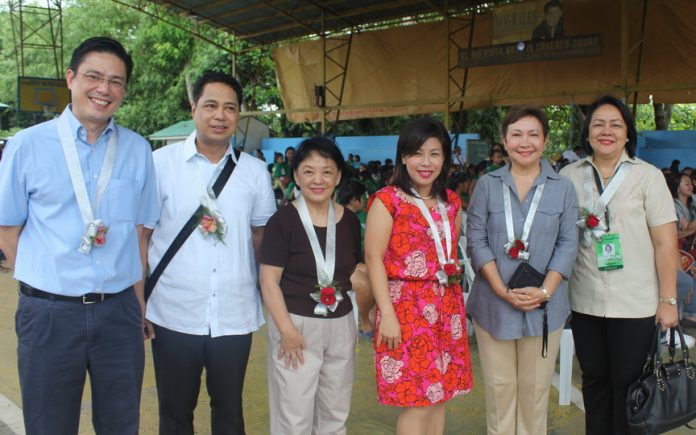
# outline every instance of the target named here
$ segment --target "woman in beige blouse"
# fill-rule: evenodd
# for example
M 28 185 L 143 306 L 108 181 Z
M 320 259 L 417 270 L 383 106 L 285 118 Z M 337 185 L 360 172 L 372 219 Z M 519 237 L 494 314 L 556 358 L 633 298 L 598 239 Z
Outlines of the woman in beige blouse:
M 658 322 L 665 328 L 676 325 L 678 320 L 676 301 L 677 240 L 674 204 L 663 176 L 657 168 L 635 157 L 637 134 L 631 114 L 623 102 L 611 96 L 605 96 L 593 103 L 588 110 L 581 137 L 589 156 L 564 168 L 561 174 L 569 177 L 575 186 L 581 211 L 578 222 L 581 232 L 581 241 L 578 255 L 569 283 L 573 333 L 578 359 L 582 372 L 582 389 L 585 408 L 586 434 L 628 434 L 625 412 L 627 388 L 640 374 Z

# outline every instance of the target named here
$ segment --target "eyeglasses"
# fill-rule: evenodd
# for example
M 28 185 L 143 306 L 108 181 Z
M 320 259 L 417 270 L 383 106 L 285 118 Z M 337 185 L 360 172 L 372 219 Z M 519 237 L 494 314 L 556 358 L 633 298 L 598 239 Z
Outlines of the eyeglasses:
M 122 91 L 126 89 L 126 83 L 124 80 L 116 78 L 114 79 L 108 79 L 100 75 L 95 73 L 90 72 L 88 73 L 80 73 L 87 81 L 89 83 L 93 85 L 98 85 L 106 82 L 109 88 L 113 89 L 117 91 Z

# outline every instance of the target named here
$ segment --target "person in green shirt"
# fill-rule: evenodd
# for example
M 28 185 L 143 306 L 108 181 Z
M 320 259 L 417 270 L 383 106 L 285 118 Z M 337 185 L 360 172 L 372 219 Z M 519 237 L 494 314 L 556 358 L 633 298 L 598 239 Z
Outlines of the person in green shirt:
M 485 171 L 488 173 L 492 172 L 504 166 L 503 154 L 502 150 L 498 149 L 499 148 L 494 148 L 491 153 L 490 158 L 490 163 Z

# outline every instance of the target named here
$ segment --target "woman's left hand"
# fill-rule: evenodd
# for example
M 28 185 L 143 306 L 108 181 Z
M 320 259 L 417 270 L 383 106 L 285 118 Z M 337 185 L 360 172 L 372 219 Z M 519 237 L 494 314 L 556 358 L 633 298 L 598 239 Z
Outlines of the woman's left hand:
M 663 331 L 668 329 L 668 328 L 677 326 L 679 319 L 678 310 L 676 305 L 671 305 L 660 302 L 656 314 L 656 318 L 655 322 L 661 324 Z

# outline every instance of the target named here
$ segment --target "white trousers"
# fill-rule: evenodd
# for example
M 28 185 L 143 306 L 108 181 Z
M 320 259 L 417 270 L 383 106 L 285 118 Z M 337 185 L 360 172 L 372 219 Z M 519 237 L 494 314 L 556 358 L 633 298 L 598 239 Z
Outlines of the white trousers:
M 349 414 L 354 376 L 357 329 L 354 316 L 350 314 L 337 319 L 322 319 L 306 317 L 290 314 L 292 321 L 305 340 L 306 346 L 303 353 L 305 363 L 294 370 L 290 367 L 286 368 L 284 361 L 277 357 L 280 344 L 280 335 L 276 326 L 272 320 L 268 322 L 268 348 L 267 359 L 268 365 L 269 407 L 272 435 L 346 435 L 345 423 Z

